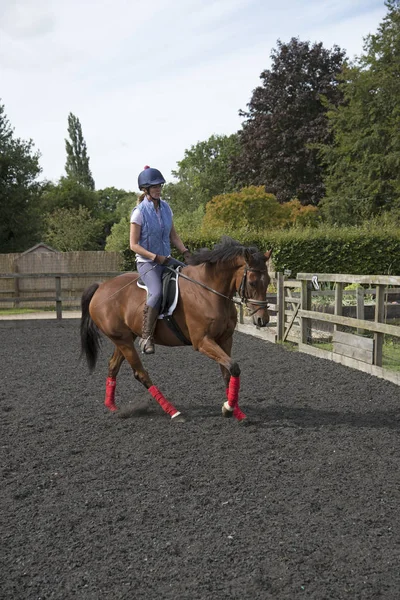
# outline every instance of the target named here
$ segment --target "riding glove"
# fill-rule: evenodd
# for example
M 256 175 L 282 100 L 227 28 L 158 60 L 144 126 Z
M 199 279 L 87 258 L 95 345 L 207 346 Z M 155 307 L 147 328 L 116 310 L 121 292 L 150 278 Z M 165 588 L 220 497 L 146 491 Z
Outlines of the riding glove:
M 156 255 L 155 259 L 153 260 L 158 264 L 163 265 L 168 259 L 168 257 L 166 256 L 160 255 Z

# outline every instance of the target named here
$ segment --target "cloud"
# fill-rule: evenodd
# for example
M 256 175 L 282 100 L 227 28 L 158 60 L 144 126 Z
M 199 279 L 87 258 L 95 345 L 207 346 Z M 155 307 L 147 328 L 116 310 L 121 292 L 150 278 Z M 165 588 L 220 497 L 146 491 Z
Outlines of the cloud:
M 0 7 L 0 31 L 5 35 L 12 39 L 27 39 L 44 36 L 54 30 L 55 24 L 55 17 L 51 7 L 50 0 L 12 0 L 2 0 Z
M 60 178 L 64 170 L 68 112 L 73 112 L 81 121 L 97 187 L 115 186 L 135 190 L 137 174 L 146 163 L 160 168 L 167 179 L 186 149 L 213 134 L 231 134 L 241 127 L 238 109 L 245 109 L 262 71 L 270 67 L 270 55 L 278 39 L 287 42 L 294 36 L 303 40 L 320 41 L 330 49 L 335 43 L 346 49 L 350 57 L 361 52 L 363 37 L 376 29 L 386 11 L 383 1 L 337 0 L 303 2 L 290 0 L 281 5 L 274 0 L 158 0 L 72 0 L 63 3 L 52 0 L 1 0 L 0 65 L 2 69 L 2 97 L 9 119 L 19 136 L 33 139 L 42 154 L 43 176 L 52 179 Z

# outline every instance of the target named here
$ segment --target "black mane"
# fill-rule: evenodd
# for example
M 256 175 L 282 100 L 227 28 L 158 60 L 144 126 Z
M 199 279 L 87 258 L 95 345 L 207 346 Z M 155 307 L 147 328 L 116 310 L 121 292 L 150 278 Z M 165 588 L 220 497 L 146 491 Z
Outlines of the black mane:
M 216 244 L 212 249 L 203 248 L 193 253 L 190 259 L 190 264 L 193 265 L 207 264 L 214 265 L 218 263 L 229 263 L 234 262 L 237 257 L 242 257 L 244 258 L 250 254 L 254 254 L 258 252 L 257 247 L 248 247 L 244 246 L 237 241 L 227 236 L 223 236 L 220 242 Z

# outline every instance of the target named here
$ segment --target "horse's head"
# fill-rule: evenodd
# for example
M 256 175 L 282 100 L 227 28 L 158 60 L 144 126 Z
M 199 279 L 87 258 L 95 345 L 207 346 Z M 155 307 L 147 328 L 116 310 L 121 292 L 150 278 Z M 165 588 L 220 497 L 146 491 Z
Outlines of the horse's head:
M 242 278 L 238 290 L 240 296 L 247 307 L 251 310 L 251 314 L 254 324 L 259 327 L 265 327 L 269 321 L 268 304 L 266 300 L 266 294 L 270 281 L 270 277 L 268 273 L 267 263 L 272 254 L 272 250 L 265 253 L 259 252 L 246 252 Z

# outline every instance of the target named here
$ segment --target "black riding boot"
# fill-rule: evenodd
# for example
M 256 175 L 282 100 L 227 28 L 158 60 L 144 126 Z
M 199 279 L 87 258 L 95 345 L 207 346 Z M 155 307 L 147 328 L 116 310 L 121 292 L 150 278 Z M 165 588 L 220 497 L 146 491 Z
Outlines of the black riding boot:
M 156 308 L 151 307 L 146 304 L 143 310 L 142 338 L 139 344 L 142 353 L 147 354 L 154 354 L 155 351 L 153 337 L 154 331 L 157 323 L 157 319 L 160 311 Z

